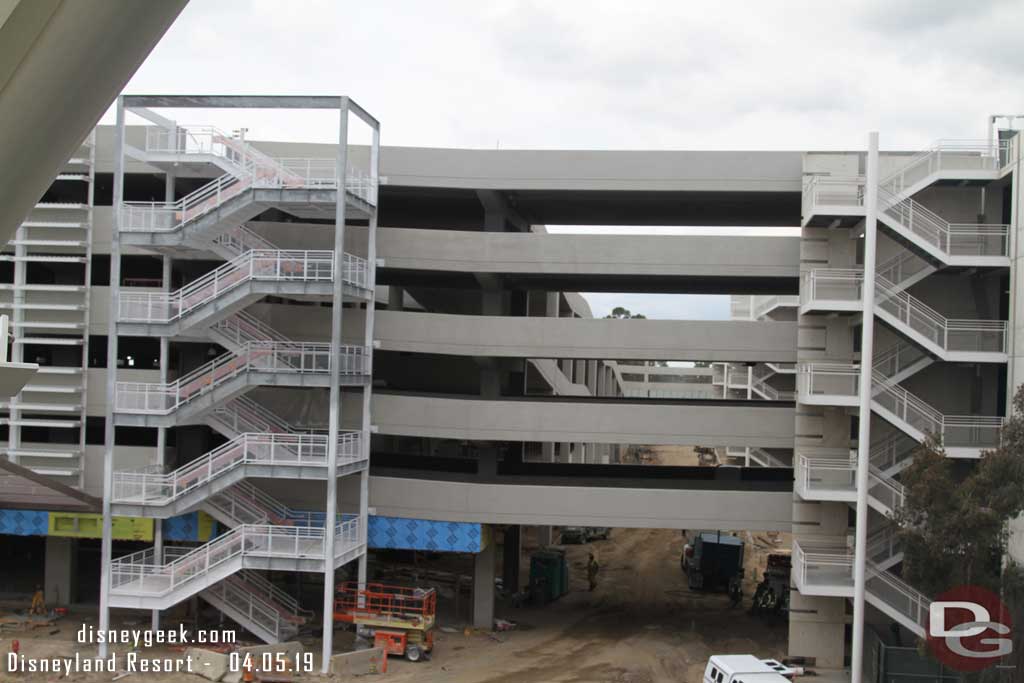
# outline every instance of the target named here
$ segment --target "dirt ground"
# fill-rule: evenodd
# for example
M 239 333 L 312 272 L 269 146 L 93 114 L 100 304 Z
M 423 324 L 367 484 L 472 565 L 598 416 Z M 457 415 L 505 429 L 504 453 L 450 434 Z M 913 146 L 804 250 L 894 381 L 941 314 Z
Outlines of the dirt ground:
M 571 568 L 570 593 L 548 607 L 516 609 L 499 605 L 498 616 L 517 622 L 517 630 L 492 635 L 479 632 L 464 633 L 461 624 L 450 624 L 437 634 L 433 660 L 416 664 L 392 659 L 389 673 L 378 680 L 409 682 L 493 683 L 572 682 L 646 683 L 650 682 L 699 683 L 708 655 L 724 653 L 753 653 L 763 657 L 783 657 L 786 649 L 787 626 L 785 617 L 755 617 L 746 613 L 754 583 L 772 539 L 765 534 L 747 535 L 746 605 L 730 609 L 726 595 L 689 592 L 678 563 L 683 541 L 679 530 L 614 530 L 609 540 L 567 547 Z M 22 653 L 31 656 L 73 655 L 74 651 L 91 654 L 91 649 L 74 644 L 74 630 L 84 618 L 95 623 L 94 615 L 73 615 L 53 627 L 61 631 L 49 636 L 50 629 L 2 633 L 0 652 L 6 657 L 12 639 L 19 638 Z M 112 680 L 110 674 L 81 674 L 59 679 L 51 674 L 13 677 L 0 673 L 0 680 L 96 682 Z M 193 674 L 166 674 L 130 675 L 120 679 L 123 683 L 189 681 L 196 683 L 204 680 Z M 595 549 L 601 564 L 598 589 L 588 593 L 584 563 L 588 549 Z M 351 636 L 338 632 L 335 650 L 345 651 Z M 135 628 L 147 626 L 145 613 L 134 613 Z M 304 640 L 314 653 L 319 667 L 319 642 Z M 324 680 L 315 676 L 296 676 L 297 681 Z M 780 546 L 789 543 L 789 538 L 778 538 Z

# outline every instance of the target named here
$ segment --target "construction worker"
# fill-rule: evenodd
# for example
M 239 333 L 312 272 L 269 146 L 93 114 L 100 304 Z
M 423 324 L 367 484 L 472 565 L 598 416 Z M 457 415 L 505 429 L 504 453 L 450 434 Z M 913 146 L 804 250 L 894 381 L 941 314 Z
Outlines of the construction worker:
M 597 588 L 597 577 L 600 567 L 594 552 L 592 550 L 589 554 L 587 565 L 587 573 L 589 585 L 589 591 L 592 592 Z
M 30 615 L 46 615 L 46 609 L 43 588 L 41 585 L 37 585 L 36 590 L 33 596 L 30 609 Z

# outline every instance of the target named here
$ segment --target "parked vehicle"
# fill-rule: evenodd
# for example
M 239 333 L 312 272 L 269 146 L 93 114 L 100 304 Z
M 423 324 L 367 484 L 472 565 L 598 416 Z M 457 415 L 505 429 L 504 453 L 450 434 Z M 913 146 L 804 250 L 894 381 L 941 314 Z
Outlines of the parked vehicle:
M 737 593 L 743 576 L 743 563 L 744 543 L 740 538 L 717 531 L 700 531 L 692 542 L 685 545 L 681 559 L 681 569 L 687 576 L 689 589 L 696 590 Z
M 766 568 L 762 580 L 758 585 L 753 598 L 751 611 L 755 613 L 776 613 L 787 611 L 789 607 L 791 563 L 791 555 L 782 553 L 776 553 L 768 555 Z
M 790 683 L 793 677 L 802 673 L 802 669 L 788 667 L 775 660 L 769 659 L 760 659 L 752 655 L 713 655 L 709 660 L 704 673 L 703 683 Z
M 589 542 L 593 540 L 607 540 L 610 535 L 611 529 L 606 527 L 563 527 L 560 534 L 562 544 L 581 544 Z

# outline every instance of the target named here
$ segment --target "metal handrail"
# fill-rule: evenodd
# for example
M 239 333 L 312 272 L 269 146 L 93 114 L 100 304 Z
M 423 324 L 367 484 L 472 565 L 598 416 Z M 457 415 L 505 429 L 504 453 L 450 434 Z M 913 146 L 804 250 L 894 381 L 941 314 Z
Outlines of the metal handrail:
M 238 434 L 247 432 L 288 433 L 296 433 L 300 431 L 279 416 L 255 401 L 245 396 L 240 396 L 221 406 L 216 407 L 211 413 L 211 417 L 217 420 L 232 431 Z
M 218 582 L 203 591 L 203 595 L 210 594 L 233 606 L 247 617 L 250 623 L 257 624 L 275 636 L 279 640 L 290 625 L 286 624 L 279 608 L 271 602 L 251 589 L 235 575 Z
M 853 364 L 815 361 L 813 362 L 802 362 L 797 365 L 797 379 L 798 393 L 807 397 L 817 395 L 830 395 L 856 397 L 858 393 L 859 381 L 859 367 Z
M 876 562 L 866 560 L 867 575 L 866 588 L 869 596 L 889 606 L 923 631 L 928 617 L 928 611 L 931 600 L 926 596 L 880 567 Z M 806 587 L 815 567 L 836 568 L 842 571 L 842 586 L 852 587 L 854 557 L 849 548 L 834 544 L 817 544 L 794 540 L 792 554 L 794 571 L 799 585 Z
M 1007 256 L 1009 227 L 1005 224 L 976 224 L 947 222 L 940 216 L 909 197 L 902 198 L 883 188 L 879 188 L 879 207 L 881 216 L 890 218 L 906 230 L 949 256 L 963 255 L 972 256 Z
M 804 305 L 819 299 L 834 301 L 860 302 L 863 283 L 863 270 L 854 268 L 829 268 L 827 269 L 813 269 L 804 273 L 800 294 L 800 304 Z
M 993 446 L 998 444 L 999 431 L 1005 419 L 998 416 L 968 416 L 946 415 L 901 386 L 892 382 L 890 377 L 873 368 L 871 390 L 872 402 L 891 413 L 918 433 L 912 436 L 933 434 L 939 437 L 946 446 Z M 848 397 L 859 396 L 859 365 L 848 363 L 816 362 L 803 362 L 798 365 L 797 372 L 798 392 L 803 396 L 822 395 L 834 395 Z M 816 380 L 822 379 L 827 382 L 831 377 L 843 380 L 838 386 L 833 383 L 824 390 Z
M 856 474 L 858 467 L 857 457 L 854 453 L 844 456 L 816 456 L 800 453 L 797 458 L 797 482 L 803 490 L 808 492 L 822 488 L 854 491 L 856 487 Z M 868 495 L 891 512 L 895 510 L 903 504 L 905 493 L 904 487 L 897 480 L 887 476 L 876 466 L 870 464 Z M 827 481 L 830 485 L 821 483 Z
M 932 358 L 925 351 L 916 345 L 906 342 L 900 342 L 874 357 L 872 366 L 873 370 L 888 378 L 892 378 L 902 371 L 925 358 Z
M 326 343 L 286 342 L 247 342 L 238 353 L 226 353 L 173 382 L 167 384 L 157 383 L 117 382 L 115 410 L 143 414 L 168 414 L 239 375 L 250 370 L 262 372 L 304 374 L 329 374 L 331 370 L 331 345 Z M 343 376 L 367 375 L 369 353 L 367 347 L 346 345 L 340 347 L 342 365 L 338 370 Z
M 253 249 L 262 250 L 278 250 L 277 246 L 244 225 L 240 224 L 220 234 L 213 240 L 215 244 L 226 247 L 237 255 Z
M 139 553 L 123 558 L 116 558 L 111 561 L 111 590 L 124 593 L 158 596 L 166 595 L 192 581 L 207 575 L 209 571 L 236 557 L 247 555 L 264 557 L 273 556 L 296 558 L 324 559 L 324 529 L 315 527 L 258 525 L 242 525 L 231 530 L 213 540 L 166 563 L 157 564 L 152 550 L 139 561 Z M 358 517 L 354 521 L 358 525 Z
M 210 326 L 210 331 L 219 335 L 230 343 L 240 346 L 248 342 L 268 342 L 293 343 L 292 340 L 265 322 L 244 311 L 239 311 L 233 315 L 217 322 Z
M 846 207 L 863 207 L 865 199 L 865 178 L 861 176 L 832 176 L 812 175 L 804 182 L 802 195 L 803 205 L 802 215 L 806 218 L 811 215 L 815 207 L 833 206 Z
M 1000 160 L 1007 148 L 1007 141 L 994 142 L 990 140 L 966 139 L 941 139 L 934 143 L 927 149 L 913 156 L 902 165 L 882 179 L 880 185 L 892 192 L 900 193 L 936 172 L 944 170 L 964 170 L 968 171 L 989 170 L 999 170 L 1001 166 Z
M 237 168 L 222 175 L 175 202 L 122 202 L 119 211 L 121 232 L 172 232 L 220 207 L 225 203 L 246 191 L 254 189 L 337 189 L 338 183 L 336 162 L 335 158 L 294 158 L 274 159 L 256 151 L 246 144 L 248 151 L 232 161 Z M 377 184 L 372 177 L 358 170 L 350 168 L 346 171 L 345 192 L 375 206 L 377 199 Z
M 947 351 L 968 351 L 1005 353 L 1007 321 L 991 320 L 949 319 L 876 272 L 876 309 L 893 317 L 932 343 Z M 859 269 L 815 269 L 804 273 L 800 300 L 804 304 L 817 300 L 858 302 L 861 298 L 861 286 L 863 282 L 863 271 Z
M 244 433 L 204 455 L 172 471 L 164 473 L 127 470 L 115 471 L 112 500 L 117 503 L 164 505 L 182 497 L 229 471 L 246 464 L 282 466 L 327 466 L 327 435 L 308 434 Z M 338 439 L 338 465 L 342 466 L 365 459 L 361 431 L 342 432 Z
M 119 291 L 118 304 L 118 319 L 124 322 L 169 323 L 176 321 L 234 288 L 250 281 L 277 281 L 282 282 L 305 281 L 332 282 L 334 275 L 334 253 L 329 251 L 268 250 L 250 250 L 223 264 L 209 273 L 174 292 L 139 292 Z M 342 272 L 343 281 L 353 286 L 366 289 L 368 285 L 368 271 L 365 259 L 344 253 Z
M 270 597 L 271 602 L 281 604 L 293 616 L 304 620 L 315 615 L 314 611 L 303 608 L 298 600 L 288 592 L 283 590 L 271 581 L 258 572 L 251 570 L 242 570 L 235 576 L 240 580 L 255 587 Z
M 924 271 L 930 273 L 936 270 L 934 266 L 911 250 L 901 249 L 896 255 L 876 266 L 876 276 L 884 278 L 901 290 L 906 288 L 905 284 L 913 277 Z
M 893 316 L 900 322 L 946 351 L 1006 352 L 1007 321 L 989 320 L 950 319 L 883 277 L 876 275 L 876 309 Z

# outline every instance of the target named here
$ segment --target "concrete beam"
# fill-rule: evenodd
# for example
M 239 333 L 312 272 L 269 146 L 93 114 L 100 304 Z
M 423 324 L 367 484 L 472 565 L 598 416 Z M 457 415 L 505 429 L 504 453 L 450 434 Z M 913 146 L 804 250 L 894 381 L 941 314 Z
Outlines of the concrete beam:
M 634 320 L 458 315 L 382 310 L 376 313 L 374 333 L 383 350 L 468 356 L 602 360 L 610 359 L 719 361 L 792 363 L 796 361 L 797 322 L 661 320 Z M 274 318 L 282 323 L 279 328 L 292 334 L 294 338 L 315 341 L 323 334 L 319 321 L 328 309 L 312 309 L 302 308 L 302 316 L 283 314 Z M 352 311 L 350 329 L 358 331 L 360 311 Z M 301 329 L 292 330 L 301 319 Z
M 794 412 L 791 404 L 762 402 L 620 400 L 595 399 L 483 400 L 476 398 L 448 398 L 436 395 L 410 395 L 375 392 L 373 399 L 374 422 L 381 434 L 416 437 L 479 440 L 593 443 L 728 446 L 755 446 L 767 448 L 791 448 L 794 436 Z
M 624 481 L 624 487 L 564 486 L 476 483 L 372 475 L 370 479 L 370 494 L 378 515 L 473 523 L 573 526 L 601 526 L 631 528 L 705 528 L 731 530 L 790 531 L 793 523 L 792 491 L 776 491 L 629 488 Z
M 633 276 L 672 278 L 711 278 L 719 282 L 731 278 L 797 278 L 799 274 L 799 237 L 607 235 L 479 232 L 385 228 L 379 232 L 380 256 L 385 259 L 385 270 L 412 270 L 533 275 L 570 275 L 596 277 L 614 277 L 618 282 Z

